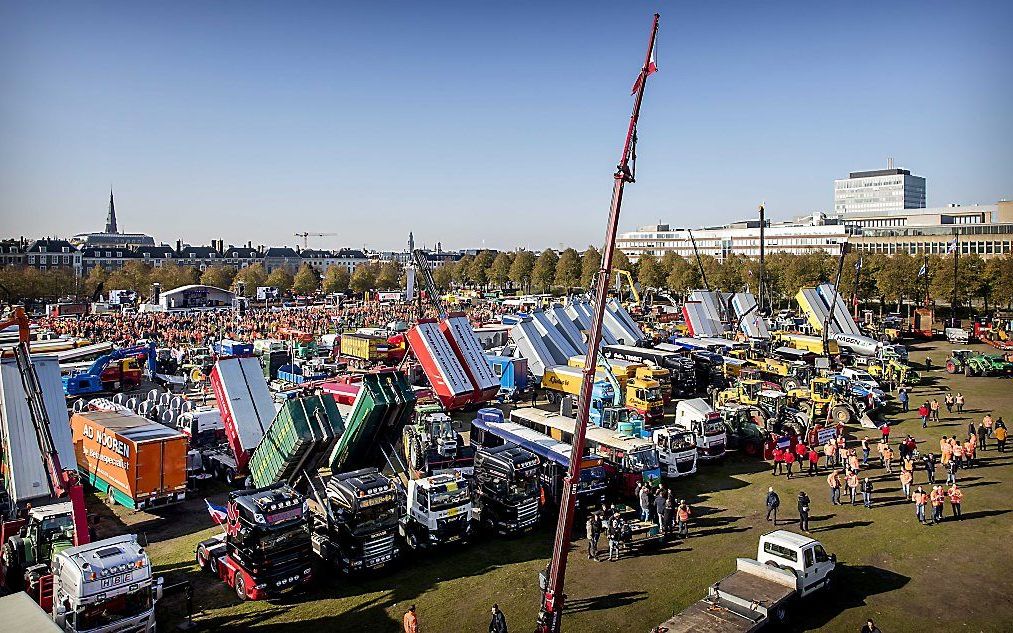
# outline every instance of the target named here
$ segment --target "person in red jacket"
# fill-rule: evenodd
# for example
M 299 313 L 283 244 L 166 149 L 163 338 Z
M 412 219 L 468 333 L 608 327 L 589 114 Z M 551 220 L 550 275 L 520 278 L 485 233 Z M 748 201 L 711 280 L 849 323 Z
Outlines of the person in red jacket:
M 809 449 L 808 458 L 809 466 L 808 475 L 819 475 L 818 469 L 819 453 L 813 448 Z
M 772 475 L 777 475 L 781 474 L 782 467 L 785 451 L 778 447 L 776 445 L 772 451 L 773 463 Z
M 793 466 L 796 460 L 795 454 L 789 450 L 785 450 L 783 458 L 787 471 L 787 478 L 790 479 L 792 478 L 793 470 Z

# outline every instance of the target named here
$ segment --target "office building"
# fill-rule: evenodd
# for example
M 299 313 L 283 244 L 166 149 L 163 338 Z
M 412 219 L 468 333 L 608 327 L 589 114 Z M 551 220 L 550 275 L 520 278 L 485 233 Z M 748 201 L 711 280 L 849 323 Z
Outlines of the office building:
M 851 172 L 848 178 L 834 180 L 834 213 L 839 214 L 849 214 L 853 212 L 879 212 L 908 209 L 924 208 L 926 204 L 926 178 L 912 175 L 909 170 L 892 168 L 869 171 Z

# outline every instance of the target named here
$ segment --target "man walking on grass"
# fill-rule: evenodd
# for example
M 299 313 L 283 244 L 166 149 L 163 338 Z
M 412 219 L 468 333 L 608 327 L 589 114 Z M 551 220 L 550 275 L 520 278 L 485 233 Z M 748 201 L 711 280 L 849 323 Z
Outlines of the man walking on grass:
M 780 502 L 779 497 L 772 487 L 769 487 L 766 499 L 766 503 L 767 511 L 766 520 L 771 521 L 771 515 L 773 515 L 773 524 L 777 526 L 777 512 Z
M 800 530 L 809 533 L 809 527 L 810 499 L 804 491 L 800 491 L 798 497 L 798 510 L 800 518 L 799 525 Z

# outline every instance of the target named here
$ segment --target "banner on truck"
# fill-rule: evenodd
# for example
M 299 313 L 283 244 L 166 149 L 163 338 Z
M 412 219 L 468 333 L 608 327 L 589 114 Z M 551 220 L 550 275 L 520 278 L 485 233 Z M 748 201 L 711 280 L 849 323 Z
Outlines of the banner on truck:
M 823 444 L 830 440 L 836 439 L 837 435 L 837 432 L 835 428 L 823 428 L 818 433 L 818 443 Z

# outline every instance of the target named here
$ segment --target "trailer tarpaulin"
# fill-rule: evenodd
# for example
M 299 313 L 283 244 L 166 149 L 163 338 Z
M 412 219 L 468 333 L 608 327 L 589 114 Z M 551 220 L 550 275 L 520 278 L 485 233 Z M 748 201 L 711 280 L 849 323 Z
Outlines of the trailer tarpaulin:
M 524 358 L 528 361 L 528 366 L 532 374 L 540 380 L 546 368 L 559 364 L 555 360 L 552 354 L 546 346 L 540 334 L 529 317 L 525 316 L 511 329 L 510 337 L 515 346 L 517 356 Z
M 578 352 L 582 354 L 586 353 L 587 349 L 587 344 L 579 328 L 575 325 L 573 320 L 566 313 L 565 309 L 559 305 L 553 305 L 546 313 L 549 320 L 555 327 Z
M 444 407 L 449 410 L 460 408 L 470 402 L 475 392 L 475 388 L 443 333 L 435 320 L 428 319 L 420 321 L 417 325 L 406 332 L 405 336 L 413 353 L 419 361 L 430 383 Z
M 485 402 L 495 397 L 499 390 L 499 381 L 492 371 L 479 342 L 466 316 L 462 313 L 452 314 L 440 323 L 440 327 L 476 390 L 471 402 L 476 403 Z
M 770 339 L 770 333 L 760 313 L 754 297 L 751 293 L 736 293 L 732 298 L 732 304 L 738 324 L 739 329 L 750 338 Z
M 546 346 L 552 354 L 556 364 L 565 364 L 570 357 L 579 353 L 578 351 L 555 326 L 542 310 L 536 310 L 531 315 L 532 321 L 535 327 L 541 335 Z
M 832 321 L 838 329 L 838 332 L 833 332 L 855 335 L 862 335 L 862 332 L 855 322 L 844 301 L 838 292 L 835 298 L 835 287 L 831 284 L 821 284 L 815 289 L 830 313 L 832 304 L 834 309 L 831 311 Z
M 11 499 L 18 503 L 51 495 L 48 476 L 42 457 L 37 436 L 27 403 L 26 396 L 18 366 L 13 358 L 0 360 L 0 440 L 6 472 L 6 487 Z M 63 468 L 77 470 L 77 462 L 71 434 L 68 411 L 57 356 L 33 356 L 32 361 L 42 389 L 45 406 L 49 419 L 52 437 Z
M 647 338 L 644 333 L 626 309 L 617 299 L 613 298 L 608 300 L 606 307 L 608 312 L 628 333 L 630 340 L 625 341 L 628 344 L 637 344 Z
M 683 304 L 683 313 L 687 327 L 691 336 L 718 336 L 722 333 L 723 329 L 720 323 L 711 318 L 708 311 L 703 303 L 699 301 L 688 301 Z

